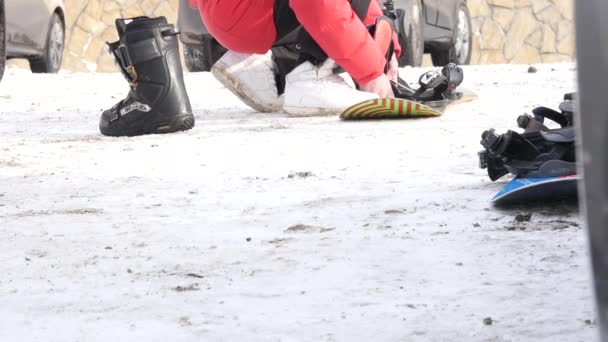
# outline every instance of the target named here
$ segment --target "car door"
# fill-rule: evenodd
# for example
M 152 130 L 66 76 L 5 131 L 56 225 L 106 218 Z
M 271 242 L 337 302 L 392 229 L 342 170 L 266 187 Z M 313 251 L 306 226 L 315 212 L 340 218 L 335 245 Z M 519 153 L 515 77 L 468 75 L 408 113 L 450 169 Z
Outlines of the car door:
M 423 1 L 425 12 L 425 20 L 428 25 L 432 25 L 435 26 L 437 21 L 439 2 L 440 0 L 425 0 Z
M 50 10 L 45 0 L 5 0 L 5 5 L 7 44 L 11 46 L 11 50 L 15 50 L 23 52 L 36 53 L 43 50 L 46 42 L 46 38 L 48 30 Z
M 456 25 L 457 21 L 458 6 L 461 2 L 461 0 L 440 0 L 437 9 L 438 16 L 436 25 L 443 28 L 453 31 Z

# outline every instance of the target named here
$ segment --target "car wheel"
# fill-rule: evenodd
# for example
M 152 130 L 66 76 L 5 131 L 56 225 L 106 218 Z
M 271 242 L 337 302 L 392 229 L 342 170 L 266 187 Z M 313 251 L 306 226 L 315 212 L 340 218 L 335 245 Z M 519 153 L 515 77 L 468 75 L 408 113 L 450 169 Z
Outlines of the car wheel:
M 197 72 L 210 71 L 213 64 L 223 56 L 227 50 L 213 38 L 209 36 L 202 39 L 202 43 L 200 45 L 184 44 L 184 57 L 186 68 L 191 72 Z
M 465 3 L 462 3 L 459 7 L 457 15 L 457 24 L 454 33 L 454 44 L 448 49 L 436 49 L 431 52 L 432 61 L 435 66 L 443 66 L 449 63 L 455 63 L 459 65 L 465 65 L 470 63 L 472 46 L 472 34 L 470 14 L 468 9 Z
M 5 25 L 4 2 L 3 0 L 0 0 L 0 81 L 2 78 L 4 73 L 6 61 L 6 40 Z
M 420 0 L 411 0 L 410 7 L 403 15 L 398 14 L 398 23 L 400 32 L 399 39 L 402 51 L 399 61 L 400 66 L 410 65 L 411 66 L 416 67 L 421 65 L 424 53 L 422 5 Z M 398 11 L 402 11 L 400 8 Z
M 35 73 L 57 73 L 61 66 L 65 41 L 65 36 L 64 23 L 57 13 L 54 13 L 51 17 L 49 30 L 46 43 L 45 51 L 43 56 L 29 59 L 31 71 Z
M 207 64 L 204 57 L 203 45 L 193 45 L 189 44 L 184 46 L 184 59 L 187 70 L 191 72 L 199 72 L 208 71 L 210 67 Z

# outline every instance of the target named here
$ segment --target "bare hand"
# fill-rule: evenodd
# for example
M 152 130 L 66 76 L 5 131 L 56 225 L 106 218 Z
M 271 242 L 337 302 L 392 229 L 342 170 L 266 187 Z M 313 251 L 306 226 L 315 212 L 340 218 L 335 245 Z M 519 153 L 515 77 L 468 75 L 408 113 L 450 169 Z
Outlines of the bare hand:
M 398 72 L 398 62 L 396 57 L 394 53 L 389 63 L 389 67 L 387 73 L 387 75 L 391 81 L 398 82 L 399 73 Z
M 382 75 L 371 81 L 365 84 L 360 84 L 360 90 L 364 91 L 378 94 L 381 98 L 385 98 L 394 97 L 392 89 L 389 78 L 386 74 L 382 74 Z

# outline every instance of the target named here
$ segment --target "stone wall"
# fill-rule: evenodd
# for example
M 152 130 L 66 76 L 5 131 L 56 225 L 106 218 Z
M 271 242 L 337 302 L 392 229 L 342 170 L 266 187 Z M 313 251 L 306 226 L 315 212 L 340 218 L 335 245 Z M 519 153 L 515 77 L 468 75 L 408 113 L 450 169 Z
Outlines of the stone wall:
M 573 0 L 467 0 L 471 15 L 474 33 L 473 42 L 472 64 L 513 63 L 527 64 L 538 63 L 547 63 L 573 60 L 574 46 Z
M 117 72 L 118 70 L 106 49 L 105 42 L 112 42 L 118 39 L 114 23 L 115 19 L 121 17 L 125 18 L 145 15 L 150 16 L 166 16 L 170 22 L 175 23 L 177 18 L 178 0 L 64 0 L 66 13 L 66 47 L 62 69 L 80 72 Z M 8 64 L 27 67 L 27 62 L 20 60 L 12 60 Z
M 76 71 L 116 72 L 117 69 L 105 46 L 106 41 L 112 42 L 118 39 L 114 23 L 115 19 L 121 17 L 126 18 L 144 15 L 151 16 L 166 16 L 171 22 L 175 23 L 177 18 L 178 0 L 65 0 L 66 16 L 66 22 L 68 29 L 64 68 Z
M 474 34 L 471 64 L 505 63 L 521 63 L 526 64 L 546 62 L 571 61 L 573 57 L 574 42 L 573 23 L 573 0 L 467 0 L 471 14 Z M 143 15 L 154 16 L 165 16 L 172 22 L 176 23 L 178 0 L 65 0 L 67 29 L 66 46 L 63 68 L 67 70 L 89 72 L 113 72 L 118 71 L 105 49 L 105 42 L 117 40 L 114 22 L 116 17 L 131 17 Z M 22 61 L 10 63 L 23 66 L 28 65 Z

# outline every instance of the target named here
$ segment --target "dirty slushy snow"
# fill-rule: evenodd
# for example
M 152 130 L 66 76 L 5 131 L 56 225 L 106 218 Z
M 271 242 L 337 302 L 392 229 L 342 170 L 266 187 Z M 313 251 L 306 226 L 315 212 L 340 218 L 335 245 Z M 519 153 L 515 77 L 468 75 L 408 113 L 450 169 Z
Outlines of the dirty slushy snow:
M 487 202 L 507 181 L 492 182 L 477 166 L 480 135 L 485 129 L 516 129 L 516 117 L 538 105 L 557 107 L 564 92 L 576 90 L 573 64 L 537 65 L 538 73 L 529 74 L 525 65 L 465 67 L 465 85 L 479 92 L 480 100 L 459 106 L 439 119 L 340 122 L 336 117 L 290 118 L 282 114 L 255 114 L 206 73 L 185 75 L 197 122 L 195 129 L 178 134 L 123 138 L 101 137 L 97 129 L 100 112 L 123 98 L 128 87 L 119 74 L 80 74 L 36 75 L 11 68 L 0 85 L 0 320 L 0 341 L 592 341 L 597 337 L 585 234 L 576 205 L 565 203 L 498 210 Z M 421 70 L 401 70 L 414 80 Z

